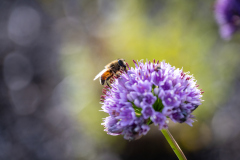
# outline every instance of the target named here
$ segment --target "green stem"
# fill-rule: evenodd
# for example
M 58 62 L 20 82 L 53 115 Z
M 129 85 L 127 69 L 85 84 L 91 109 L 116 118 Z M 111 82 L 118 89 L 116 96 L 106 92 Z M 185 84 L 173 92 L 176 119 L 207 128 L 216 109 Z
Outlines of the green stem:
M 179 159 L 180 160 L 187 160 L 184 154 L 173 137 L 169 131 L 168 129 L 162 129 L 161 131 L 165 137 L 175 153 Z

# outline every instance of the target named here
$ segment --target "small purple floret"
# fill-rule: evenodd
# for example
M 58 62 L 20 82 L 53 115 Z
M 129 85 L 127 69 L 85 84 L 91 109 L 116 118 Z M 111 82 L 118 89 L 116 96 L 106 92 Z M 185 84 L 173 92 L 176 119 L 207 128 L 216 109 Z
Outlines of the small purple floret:
M 167 117 L 171 119 L 173 122 L 186 123 L 191 126 L 194 121 L 194 117 L 191 113 L 201 104 L 202 91 L 198 89 L 198 86 L 193 76 L 189 75 L 181 70 L 171 66 L 170 64 L 163 62 L 152 63 L 148 62 L 144 63 L 140 61 L 134 61 L 136 68 L 131 68 L 126 72 L 122 73 L 119 78 L 114 81 L 111 85 L 111 88 L 104 89 L 103 104 L 102 108 L 104 112 L 108 113 L 109 117 L 105 118 L 103 124 L 106 132 L 111 135 L 124 135 L 124 138 L 128 140 L 134 140 L 139 138 L 143 135 L 146 135 L 150 128 L 149 125 L 153 123 L 159 127 L 159 129 L 167 128 Z
M 140 105 L 143 109 L 145 106 L 153 105 L 157 98 L 158 97 L 155 97 L 151 92 L 147 92 L 143 94 L 143 96 L 142 100 L 140 104 Z
M 145 120 L 146 119 L 147 119 L 151 117 L 152 115 L 153 117 L 154 111 L 154 110 L 152 106 L 145 106 L 142 111 L 143 112 L 141 112 Z

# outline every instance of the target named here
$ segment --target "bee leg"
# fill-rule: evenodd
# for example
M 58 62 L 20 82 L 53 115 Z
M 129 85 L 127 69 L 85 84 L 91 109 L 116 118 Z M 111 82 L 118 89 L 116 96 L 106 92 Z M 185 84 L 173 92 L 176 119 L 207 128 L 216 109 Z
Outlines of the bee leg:
M 111 88 L 111 87 L 108 82 L 106 82 L 107 86 Z
M 108 87 L 112 88 L 111 87 L 109 84 L 109 79 L 112 77 L 108 77 L 106 80 L 106 85 L 107 83 Z
M 105 80 L 108 81 L 111 77 L 110 76 Z
M 118 79 L 120 77 L 121 73 L 122 72 L 118 71 L 114 74 Z
M 127 70 L 125 65 L 124 67 L 123 67 L 125 72 L 127 73 Z

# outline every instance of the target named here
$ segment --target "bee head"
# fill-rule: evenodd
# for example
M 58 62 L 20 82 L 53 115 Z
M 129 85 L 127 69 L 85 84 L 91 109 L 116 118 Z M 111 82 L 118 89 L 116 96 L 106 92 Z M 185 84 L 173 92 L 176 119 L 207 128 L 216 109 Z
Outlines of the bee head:
M 126 67 L 125 63 L 123 59 L 118 59 L 118 64 L 123 67 L 125 68 Z
M 118 64 L 122 67 L 123 67 L 126 72 L 126 64 L 124 59 L 118 59 Z

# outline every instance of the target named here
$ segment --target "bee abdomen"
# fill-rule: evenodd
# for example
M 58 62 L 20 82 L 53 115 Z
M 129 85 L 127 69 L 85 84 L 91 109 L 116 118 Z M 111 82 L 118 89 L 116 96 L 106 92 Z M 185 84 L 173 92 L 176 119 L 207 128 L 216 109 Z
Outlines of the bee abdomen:
M 112 77 L 113 73 L 112 74 L 111 70 L 108 70 L 102 74 L 100 80 L 100 82 L 103 86 L 105 82 L 108 78 Z
M 100 84 L 104 85 L 105 82 L 106 81 L 101 78 L 100 80 Z

